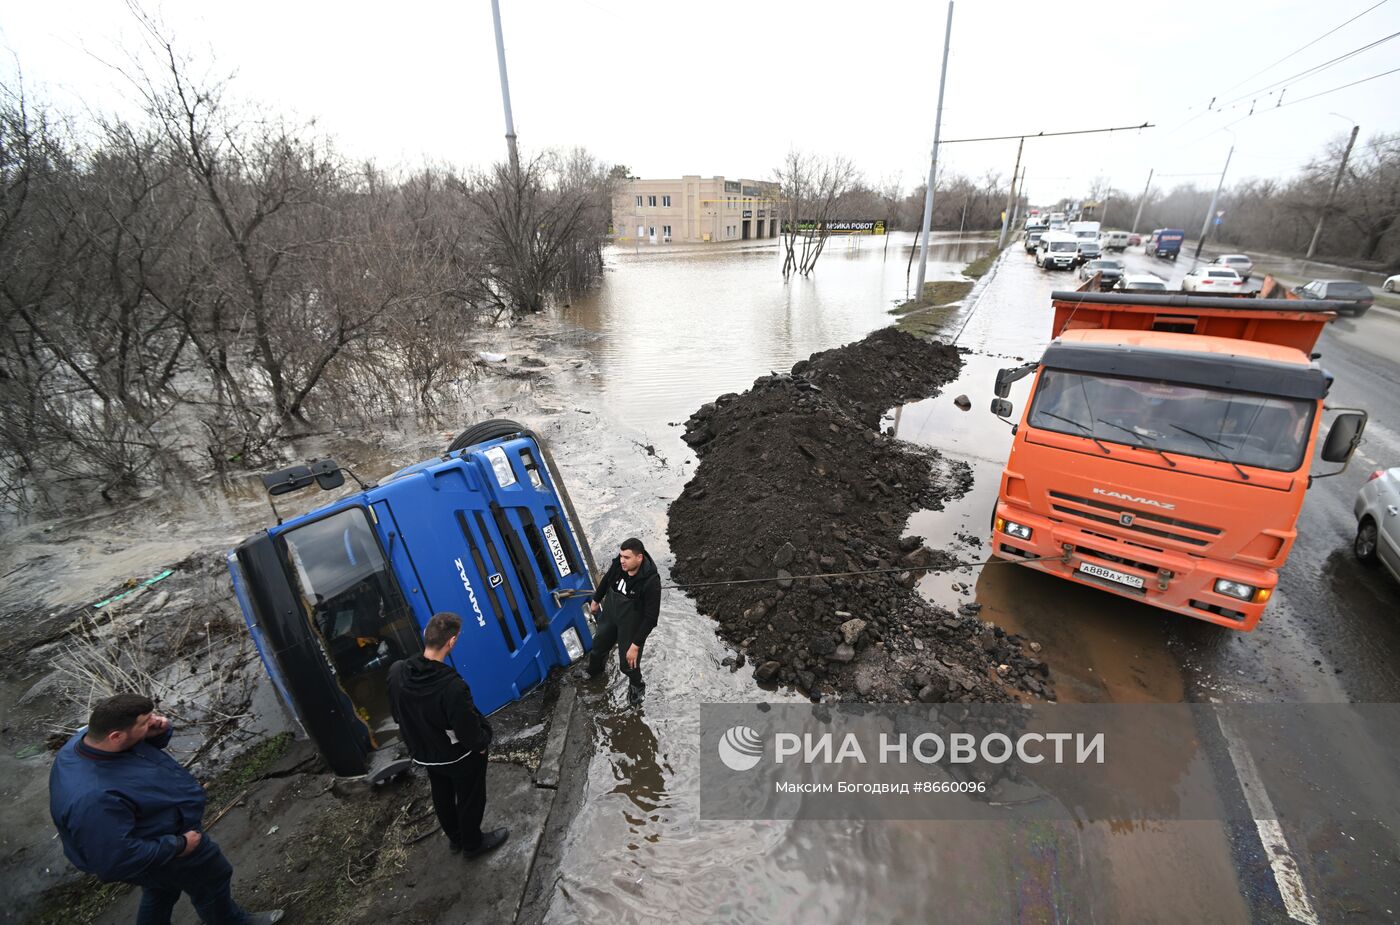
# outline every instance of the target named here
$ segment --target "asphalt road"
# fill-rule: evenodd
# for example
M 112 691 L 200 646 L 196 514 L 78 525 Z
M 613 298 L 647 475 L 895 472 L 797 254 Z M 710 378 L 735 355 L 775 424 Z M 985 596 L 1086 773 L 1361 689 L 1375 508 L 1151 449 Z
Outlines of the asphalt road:
M 1320 341 L 1321 362 L 1336 378 L 1327 406 L 1367 408 L 1371 415 L 1364 442 L 1347 472 L 1315 481 L 1303 506 L 1297 541 L 1265 617 L 1251 634 L 1228 630 L 1013 566 L 992 566 L 924 579 L 924 593 L 946 605 L 978 601 L 984 617 L 1039 641 L 1054 669 L 1060 700 L 1089 702 L 1394 703 L 1400 693 L 1400 584 L 1355 560 L 1349 548 L 1356 529 L 1351 502 L 1371 471 L 1400 461 L 1400 314 L 1378 307 L 1362 318 L 1333 321 Z M 1150 885 L 1134 886 L 1178 913 L 1210 904 L 1212 921 L 1391 921 L 1400 911 L 1396 831 L 1367 817 L 1368 797 L 1400 792 L 1400 769 L 1383 761 L 1344 765 L 1336 758 L 1358 747 L 1356 727 L 1340 722 L 1298 732 L 1298 746 L 1320 757 L 1305 780 L 1274 767 L 1246 732 L 1224 737 L 1210 753 L 1223 801 L 1247 802 L 1246 824 L 1184 823 L 1159 827 L 1153 843 L 1123 837 L 1099 850 L 1086 842 L 1086 865 L 1102 868 L 1107 882 L 1128 878 L 1147 857 L 1156 872 Z M 985 557 L 987 522 L 1010 439 L 1009 429 L 988 412 L 995 369 L 1038 357 L 1049 337 L 1052 290 L 1078 288 L 1076 273 L 1037 270 L 1031 256 L 1012 246 L 975 302 L 951 323 L 960 345 L 971 349 L 962 377 L 938 398 L 901 409 L 894 423 L 901 437 L 930 445 L 974 467 L 975 488 L 942 512 L 916 516 L 908 529 L 936 545 L 965 546 L 969 559 Z M 1353 817 L 1277 823 L 1253 801 L 1261 794 L 1295 798 L 1300 786 L 1335 799 L 1353 798 Z M 1151 271 L 1177 285 L 1192 263 L 1157 261 L 1132 248 L 1124 255 L 1130 272 Z M 1011 395 L 1018 414 L 1026 402 L 1027 379 Z M 969 396 L 973 410 L 961 413 L 950 400 L 961 392 Z M 1315 475 L 1337 468 L 1317 462 Z

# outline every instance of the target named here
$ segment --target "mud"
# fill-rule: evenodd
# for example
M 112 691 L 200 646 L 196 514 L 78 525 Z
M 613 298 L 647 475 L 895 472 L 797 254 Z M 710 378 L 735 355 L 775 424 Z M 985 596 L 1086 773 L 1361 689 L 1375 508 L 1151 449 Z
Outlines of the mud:
M 889 407 L 932 395 L 957 376 L 963 362 L 956 348 L 885 328 L 854 344 L 819 353 L 794 365 L 791 373 L 760 377 L 744 394 L 727 394 L 702 407 L 687 421 L 684 439 L 701 459 L 694 476 L 670 508 L 669 540 L 676 559 L 673 576 L 718 623 L 720 636 L 737 648 L 730 667 L 752 666 L 756 680 L 791 685 L 816 700 L 829 695 L 875 702 L 1003 702 L 1029 696 L 1053 697 L 1048 668 L 1022 640 L 978 619 L 976 604 L 952 612 L 925 601 L 914 589 L 920 575 L 950 566 L 956 555 L 924 547 L 921 537 L 903 537 L 902 526 L 915 509 L 940 509 L 944 499 L 960 495 L 970 487 L 971 469 L 881 434 L 879 418 Z

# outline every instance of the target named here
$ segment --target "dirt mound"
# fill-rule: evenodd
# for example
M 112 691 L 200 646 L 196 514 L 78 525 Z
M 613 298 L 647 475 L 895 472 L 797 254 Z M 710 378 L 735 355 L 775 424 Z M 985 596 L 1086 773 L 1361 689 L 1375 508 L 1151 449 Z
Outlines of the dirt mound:
M 720 634 L 739 648 L 736 665 L 752 661 L 758 680 L 792 684 L 815 698 L 832 691 L 870 701 L 1008 701 L 1022 692 L 1051 696 L 1046 666 L 1021 647 L 1021 640 L 975 618 L 976 605 L 966 605 L 956 615 L 926 602 L 913 588 L 921 571 L 952 561 L 948 554 L 923 547 L 920 537 L 901 537 L 903 524 L 914 509 L 941 508 L 943 498 L 964 491 L 972 479 L 969 469 L 878 433 L 879 416 L 892 406 L 931 395 L 960 371 L 961 359 L 955 348 L 886 328 L 857 343 L 819 353 L 795 365 L 792 373 L 760 377 L 746 393 L 725 395 L 699 409 L 687 423 L 685 439 L 702 459 L 693 478 L 670 508 L 670 544 L 677 557 L 673 575 L 720 624 Z M 710 584 L 737 579 L 747 584 Z

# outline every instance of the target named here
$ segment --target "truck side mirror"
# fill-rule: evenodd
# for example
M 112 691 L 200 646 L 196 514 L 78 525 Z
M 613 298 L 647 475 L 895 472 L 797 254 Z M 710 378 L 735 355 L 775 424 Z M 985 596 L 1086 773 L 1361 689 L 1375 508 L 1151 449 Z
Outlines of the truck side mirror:
M 1013 404 L 1004 398 L 997 398 L 992 401 L 990 408 L 991 412 L 998 417 L 1005 418 L 1009 417 L 1013 411 Z
M 342 486 L 345 481 L 343 472 L 335 460 L 327 458 L 313 461 L 310 466 L 310 472 L 321 489 L 329 491 Z
M 1321 452 L 1321 457 L 1325 462 L 1348 463 L 1360 442 L 1368 419 L 1367 413 L 1363 411 L 1340 413 L 1330 427 Z
M 261 476 L 263 483 L 269 495 L 279 495 L 299 490 L 308 486 L 315 480 L 309 467 L 304 465 L 298 465 Z
M 1009 397 L 1011 384 L 1024 377 L 1036 368 L 1037 363 L 1026 363 L 1021 366 L 1012 368 L 1004 368 L 997 371 L 994 388 L 994 392 L 997 397 L 1003 399 Z

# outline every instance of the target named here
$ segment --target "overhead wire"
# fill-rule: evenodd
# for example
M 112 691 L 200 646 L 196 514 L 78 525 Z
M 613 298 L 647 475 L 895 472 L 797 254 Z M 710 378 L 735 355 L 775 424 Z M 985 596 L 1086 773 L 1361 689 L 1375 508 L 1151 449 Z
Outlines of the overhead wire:
M 1221 108 L 1233 105 L 1246 99 L 1257 98 L 1260 94 L 1282 85 L 1289 85 L 1308 76 L 1314 76 L 1324 70 L 1400 36 L 1400 32 L 1396 32 L 1359 47 L 1300 72 L 1221 103 Z
M 1272 63 L 1249 75 L 1230 87 L 1227 88 L 1218 95 L 1224 95 L 1291 58 L 1314 45 L 1370 12 L 1385 4 L 1389 0 L 1381 0 L 1372 6 L 1312 40 L 1299 48 L 1285 55 Z

